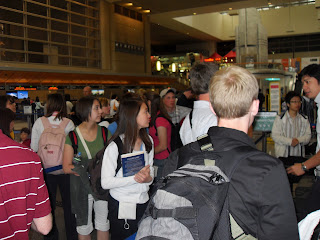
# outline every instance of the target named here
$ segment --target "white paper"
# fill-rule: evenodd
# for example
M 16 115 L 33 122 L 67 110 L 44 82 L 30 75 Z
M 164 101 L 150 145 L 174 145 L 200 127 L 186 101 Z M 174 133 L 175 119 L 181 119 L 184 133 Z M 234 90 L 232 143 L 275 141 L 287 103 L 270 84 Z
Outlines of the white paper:
M 119 202 L 119 206 L 118 219 L 122 219 L 135 220 L 136 218 L 136 205 L 135 203 Z

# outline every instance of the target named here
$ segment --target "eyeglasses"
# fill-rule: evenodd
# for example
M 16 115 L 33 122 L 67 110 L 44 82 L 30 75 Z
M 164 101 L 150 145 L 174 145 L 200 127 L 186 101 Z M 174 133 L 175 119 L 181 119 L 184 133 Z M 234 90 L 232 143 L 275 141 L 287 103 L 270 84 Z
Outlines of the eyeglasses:
M 302 101 L 290 101 L 290 103 L 302 103 Z

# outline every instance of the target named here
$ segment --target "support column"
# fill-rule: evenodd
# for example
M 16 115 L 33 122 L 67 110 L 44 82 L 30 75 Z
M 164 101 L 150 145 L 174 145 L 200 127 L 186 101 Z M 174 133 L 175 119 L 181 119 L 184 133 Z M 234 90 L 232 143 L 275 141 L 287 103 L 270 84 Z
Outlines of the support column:
M 113 5 L 105 1 L 100 1 L 100 25 L 101 47 L 101 69 L 108 70 L 112 70 L 112 51 L 114 51 L 114 48 L 112 48 L 112 44 L 111 37 L 112 29 L 113 9 Z
M 146 16 L 143 16 L 144 30 L 144 40 L 145 58 L 145 73 L 147 74 L 151 74 L 151 61 L 150 56 L 151 58 L 151 52 L 150 27 L 150 18 L 148 15 L 144 15 Z

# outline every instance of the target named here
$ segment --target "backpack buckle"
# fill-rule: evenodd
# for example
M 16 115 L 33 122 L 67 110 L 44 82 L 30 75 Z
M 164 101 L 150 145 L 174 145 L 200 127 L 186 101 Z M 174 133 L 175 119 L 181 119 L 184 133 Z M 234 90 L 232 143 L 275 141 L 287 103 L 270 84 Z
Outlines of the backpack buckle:
M 201 151 L 213 151 L 214 149 L 213 145 L 210 138 L 208 134 L 204 134 L 198 137 L 197 138 L 198 143 L 200 147 Z

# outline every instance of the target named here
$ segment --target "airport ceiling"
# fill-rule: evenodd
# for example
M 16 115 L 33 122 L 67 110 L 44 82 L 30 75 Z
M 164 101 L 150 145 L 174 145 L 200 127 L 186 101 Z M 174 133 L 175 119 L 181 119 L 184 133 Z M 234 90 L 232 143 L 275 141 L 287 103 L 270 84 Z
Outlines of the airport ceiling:
M 214 40 L 218 41 L 220 40 L 209 34 L 181 23 L 175 20 L 176 17 L 189 16 L 215 12 L 232 12 L 232 14 L 237 14 L 237 10 L 244 8 L 268 6 L 268 3 L 277 4 L 283 4 L 293 2 L 293 0 L 126 0 L 128 1 L 120 0 L 105 0 L 108 2 L 118 4 L 137 11 L 137 7 L 142 7 L 143 10 L 150 9 L 151 35 L 151 45 L 166 45 L 207 41 Z M 130 7 L 128 3 L 133 3 Z

